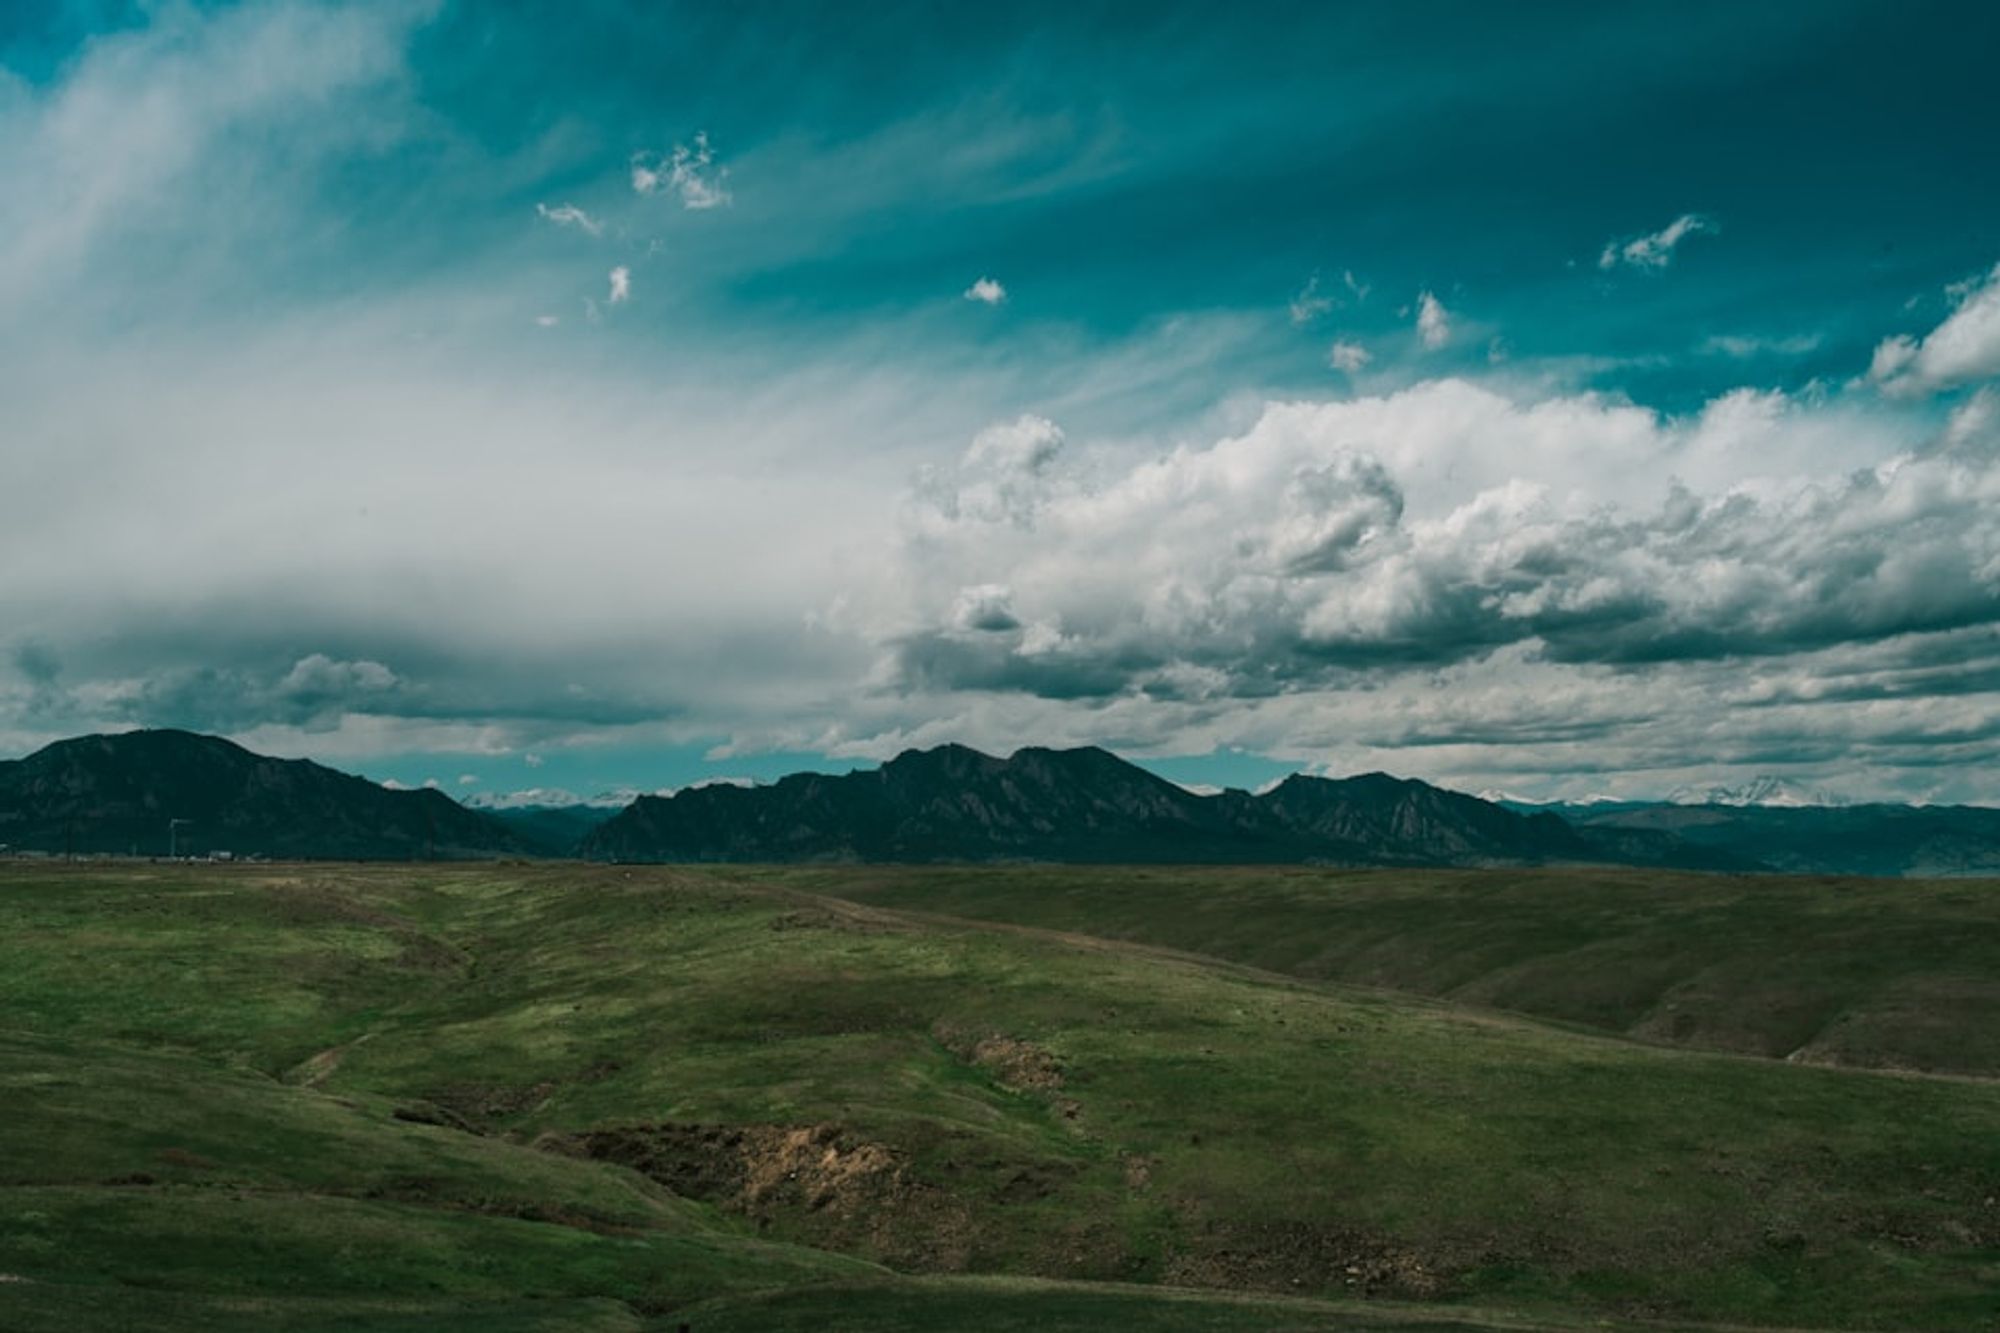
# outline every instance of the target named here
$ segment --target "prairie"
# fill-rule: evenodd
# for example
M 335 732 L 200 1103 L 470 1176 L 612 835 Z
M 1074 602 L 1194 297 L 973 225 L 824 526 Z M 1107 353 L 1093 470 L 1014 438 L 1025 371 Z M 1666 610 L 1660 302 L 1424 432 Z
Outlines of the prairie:
M 1563 1329 L 1575 1327 L 1992 1328 L 2000 1284 L 2000 1086 L 1988 1081 L 1976 1007 L 1902 1021 L 1880 997 L 1991 983 L 1995 892 L 1980 883 L 1847 887 L 1683 876 L 1182 871 L 645 869 L 577 866 L 64 866 L 0 865 L 0 1328 L 774 1328 Z M 1815 1034 L 1851 1011 L 1874 1032 L 1867 1060 L 1791 1060 L 1768 986 L 1816 986 Z M 1691 977 L 1740 1020 L 1657 1032 L 1644 1019 Z

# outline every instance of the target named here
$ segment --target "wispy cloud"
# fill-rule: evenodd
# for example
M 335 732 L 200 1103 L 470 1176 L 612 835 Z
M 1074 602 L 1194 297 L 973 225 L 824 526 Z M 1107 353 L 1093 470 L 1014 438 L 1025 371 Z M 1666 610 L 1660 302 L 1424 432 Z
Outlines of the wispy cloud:
M 626 266 L 621 265 L 611 269 L 608 276 L 609 284 L 608 303 L 615 305 L 629 301 L 631 289 L 631 278 L 630 269 Z
M 1343 339 L 1335 341 L 1329 350 L 1328 363 L 1332 368 L 1351 375 L 1360 371 L 1370 363 L 1372 356 L 1365 346 L 1357 342 Z
M 1301 326 L 1311 323 L 1327 313 L 1346 304 L 1350 299 L 1357 304 L 1365 300 L 1370 290 L 1369 285 L 1358 280 L 1352 270 L 1343 270 L 1341 286 L 1346 296 L 1337 295 L 1322 287 L 1321 276 L 1317 271 L 1312 274 L 1305 285 L 1290 301 L 1288 310 L 1292 324 Z
M 1608 271 L 1623 266 L 1653 270 L 1662 269 L 1670 263 L 1678 246 L 1690 236 L 1705 233 L 1712 234 L 1720 230 L 1712 220 L 1702 215 L 1690 213 L 1680 216 L 1658 231 L 1622 241 L 1616 240 L 1606 243 L 1598 259 L 1598 268 Z
M 1442 347 L 1449 340 L 1451 329 L 1451 314 L 1431 292 L 1425 290 L 1419 296 L 1416 327 L 1420 338 L 1426 348 L 1435 349 Z
M 1337 302 L 1320 291 L 1320 275 L 1315 271 L 1305 285 L 1289 302 L 1289 314 L 1292 324 L 1301 326 L 1309 323 L 1332 310 Z
M 723 183 L 728 174 L 727 168 L 717 167 L 706 131 L 696 134 L 693 146 L 676 144 L 664 162 L 657 153 L 643 152 L 632 157 L 630 177 L 633 189 L 643 195 L 675 193 L 687 210 L 706 210 L 729 204 L 733 197 Z
M 544 203 L 537 203 L 536 210 L 542 218 L 560 227 L 574 227 L 593 237 L 601 235 L 603 230 L 602 220 L 591 217 L 585 210 L 567 202 L 553 208 Z
M 1823 341 L 1821 334 L 1813 333 L 1771 338 L 1750 335 L 1711 335 L 1700 344 L 1703 353 L 1745 360 L 1769 356 L 1792 357 L 1805 355 L 1818 349 Z
M 965 299 L 992 305 L 1002 304 L 1007 298 L 1007 291 L 1003 284 L 989 277 L 982 276 L 963 293 Z

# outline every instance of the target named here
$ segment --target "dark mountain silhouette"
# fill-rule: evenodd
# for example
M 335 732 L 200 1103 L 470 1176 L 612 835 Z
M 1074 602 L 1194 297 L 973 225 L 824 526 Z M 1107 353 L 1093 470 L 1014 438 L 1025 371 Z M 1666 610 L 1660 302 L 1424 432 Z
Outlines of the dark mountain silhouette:
M 227 851 L 239 856 L 370 859 L 456 858 L 517 854 L 532 850 L 519 834 L 433 790 L 399 791 L 307 761 L 262 757 L 226 740 L 174 730 L 152 730 L 77 738 L 52 744 L 22 760 L 0 762 L 0 845 L 53 852 L 165 855 L 170 847 L 169 820 L 186 820 L 176 839 L 183 855 Z
M 841 775 L 797 774 L 763 787 L 708 786 L 681 791 L 670 797 L 641 797 L 586 838 L 580 850 L 591 858 L 643 861 L 923 861 L 1012 859 L 1087 862 L 1328 862 L 1348 864 L 1531 864 L 1609 859 L 1557 817 L 1520 815 L 1481 799 L 1379 774 L 1341 780 L 1294 776 L 1262 796 L 1234 790 L 1207 797 L 1190 792 L 1100 749 L 1022 749 L 1005 760 L 953 745 L 904 753 L 876 770 Z
M 1977 807 L 1703 805 L 1625 802 L 1543 807 L 1498 803 L 1377 772 L 1341 780 L 1295 775 L 1263 793 L 1195 794 L 1100 749 L 1024 749 L 1003 760 L 956 744 L 903 754 L 878 769 L 840 775 L 798 773 L 766 787 L 705 786 L 638 800 L 607 818 L 599 807 L 470 810 L 435 790 L 399 791 L 307 761 L 265 758 L 217 737 L 161 730 L 73 738 L 0 766 L 0 850 L 166 855 L 174 819 L 181 853 L 289 858 L 404 859 L 537 855 L 637 861 L 1030 861 L 1478 866 L 1595 863 L 1720 870 L 1882 875 L 2000 874 L 2000 810 Z

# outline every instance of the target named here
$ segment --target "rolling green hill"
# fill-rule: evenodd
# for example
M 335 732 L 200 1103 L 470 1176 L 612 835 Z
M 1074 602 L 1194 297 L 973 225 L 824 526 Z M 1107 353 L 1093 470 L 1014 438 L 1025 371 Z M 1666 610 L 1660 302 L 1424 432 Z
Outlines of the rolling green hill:
M 1591 1026 L 1649 1041 L 1826 1064 L 2000 1077 L 2000 881 L 1741 876 L 1579 868 L 1514 871 L 1015 867 L 761 871 L 759 879 L 884 906 L 1093 935 L 1203 953 L 1306 979 L 1394 989 Z
M 1827 1069 L 1651 1046 L 1564 1026 L 1091 938 L 916 916 L 803 892 L 775 872 L 553 867 L 7 867 L 0 880 L 0 1327 L 925 1328 L 1541 1328 L 1720 1325 L 1931 1330 L 1989 1326 L 2000 1263 L 2000 1092 L 1988 1082 Z

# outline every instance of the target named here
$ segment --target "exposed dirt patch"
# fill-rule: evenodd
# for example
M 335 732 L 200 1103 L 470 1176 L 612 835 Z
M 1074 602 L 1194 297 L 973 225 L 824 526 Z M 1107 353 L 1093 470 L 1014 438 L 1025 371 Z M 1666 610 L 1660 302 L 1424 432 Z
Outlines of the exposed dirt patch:
M 536 1147 L 632 1168 L 686 1197 L 704 1200 L 754 1219 L 759 1226 L 856 1251 L 898 1267 L 916 1271 L 956 1271 L 966 1267 L 973 1237 L 970 1210 L 949 1191 L 913 1177 L 903 1156 L 886 1145 L 865 1140 L 833 1124 L 800 1127 L 768 1125 L 732 1126 L 670 1123 L 541 1136 Z
M 962 1060 L 990 1072 L 1000 1084 L 1018 1091 L 1054 1092 L 1064 1085 L 1064 1070 L 1059 1060 L 1045 1048 L 1028 1041 L 1000 1034 L 974 1034 L 941 1022 L 933 1028 L 933 1036 Z
M 1376 1297 L 1423 1299 L 1438 1296 L 1444 1284 L 1439 1265 L 1411 1249 L 1364 1232 L 1297 1222 L 1272 1221 L 1268 1223 L 1217 1227 L 1189 1236 L 1181 1250 L 1168 1256 L 1163 1277 L 1171 1284 L 1234 1289 L 1337 1292 Z

